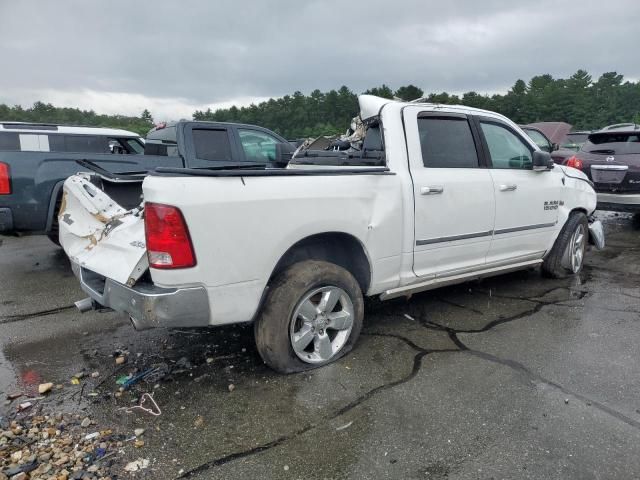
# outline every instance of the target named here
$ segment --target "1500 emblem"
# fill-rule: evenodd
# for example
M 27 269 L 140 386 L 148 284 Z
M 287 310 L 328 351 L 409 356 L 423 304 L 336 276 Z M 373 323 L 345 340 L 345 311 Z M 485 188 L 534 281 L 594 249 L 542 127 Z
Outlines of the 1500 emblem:
M 544 204 L 544 210 L 557 210 L 559 206 L 560 206 L 564 205 L 564 201 L 560 200 L 554 200 L 550 201 L 545 201 Z

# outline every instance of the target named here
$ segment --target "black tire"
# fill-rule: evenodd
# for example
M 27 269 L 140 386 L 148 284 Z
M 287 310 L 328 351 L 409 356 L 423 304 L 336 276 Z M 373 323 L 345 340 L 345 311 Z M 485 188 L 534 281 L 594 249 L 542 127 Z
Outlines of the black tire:
M 278 275 L 270 286 L 260 314 L 254 325 L 255 340 L 258 351 L 266 364 L 280 373 L 293 373 L 316 368 L 336 360 L 350 351 L 357 340 L 361 331 L 364 312 L 364 305 L 362 293 L 358 283 L 351 273 L 339 266 L 328 262 L 312 260 L 306 260 L 292 265 Z M 343 344 L 335 354 L 326 361 L 317 361 L 310 363 L 301 359 L 292 347 L 293 322 L 299 322 L 300 316 L 292 317 L 307 296 L 320 289 L 335 287 L 347 295 L 353 310 L 351 331 L 343 333 Z M 326 333 L 328 338 L 331 327 L 327 324 Z M 315 345 L 315 339 L 309 345 Z M 344 297 L 340 296 L 341 305 Z M 317 331 L 323 334 L 323 329 Z
M 51 242 L 60 247 L 59 234 L 59 230 L 58 213 L 60 209 L 62 202 L 62 195 L 59 195 L 56 201 L 54 208 L 53 217 L 51 223 L 51 227 L 49 232 L 47 232 L 47 236 Z
M 582 270 L 588 237 L 589 233 L 587 216 L 581 212 L 572 212 L 567 220 L 551 250 L 545 259 L 542 266 L 542 274 L 550 278 L 564 278 L 578 273 Z M 580 229 L 582 229 L 583 239 L 580 247 L 582 252 L 581 261 L 578 269 L 572 268 L 569 249 L 572 247 L 574 235 Z

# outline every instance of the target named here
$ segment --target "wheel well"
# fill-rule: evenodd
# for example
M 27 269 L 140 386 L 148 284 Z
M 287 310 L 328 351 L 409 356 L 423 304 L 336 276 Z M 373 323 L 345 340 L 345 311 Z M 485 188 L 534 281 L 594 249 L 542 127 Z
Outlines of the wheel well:
M 578 212 L 583 213 L 588 216 L 589 215 L 586 209 L 585 209 L 581 207 L 577 207 L 573 209 L 569 212 L 569 216 L 570 215 L 575 212 Z
M 364 294 L 368 291 L 371 280 L 371 270 L 368 258 L 360 241 L 351 235 L 338 232 L 331 232 L 311 236 L 297 242 L 279 260 L 270 278 L 272 278 L 291 265 L 304 260 L 323 260 L 341 266 L 350 272 L 358 282 Z

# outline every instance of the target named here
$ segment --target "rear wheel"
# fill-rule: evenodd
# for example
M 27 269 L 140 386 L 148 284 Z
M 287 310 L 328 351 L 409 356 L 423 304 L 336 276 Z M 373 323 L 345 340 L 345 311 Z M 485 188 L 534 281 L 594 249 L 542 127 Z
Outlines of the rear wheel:
M 543 274 L 552 278 L 564 278 L 570 275 L 579 273 L 583 267 L 584 257 L 588 240 L 588 221 L 586 215 L 581 212 L 573 212 L 570 216 L 560 233 L 553 247 L 543 263 L 542 270 Z
M 361 290 L 353 275 L 343 268 L 327 262 L 310 260 L 294 264 L 279 275 L 271 285 L 261 313 L 254 327 L 257 348 L 265 363 L 279 372 L 290 373 L 302 371 L 330 363 L 350 351 L 360 334 L 364 309 Z

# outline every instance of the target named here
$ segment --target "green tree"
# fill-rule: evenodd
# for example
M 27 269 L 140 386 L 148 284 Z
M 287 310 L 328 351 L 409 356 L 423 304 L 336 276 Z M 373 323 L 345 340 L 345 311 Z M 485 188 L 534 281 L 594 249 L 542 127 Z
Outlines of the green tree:
M 422 98 L 424 93 L 423 90 L 411 84 L 409 85 L 400 87 L 395 91 L 394 96 L 401 99 L 406 101 L 410 101 Z

